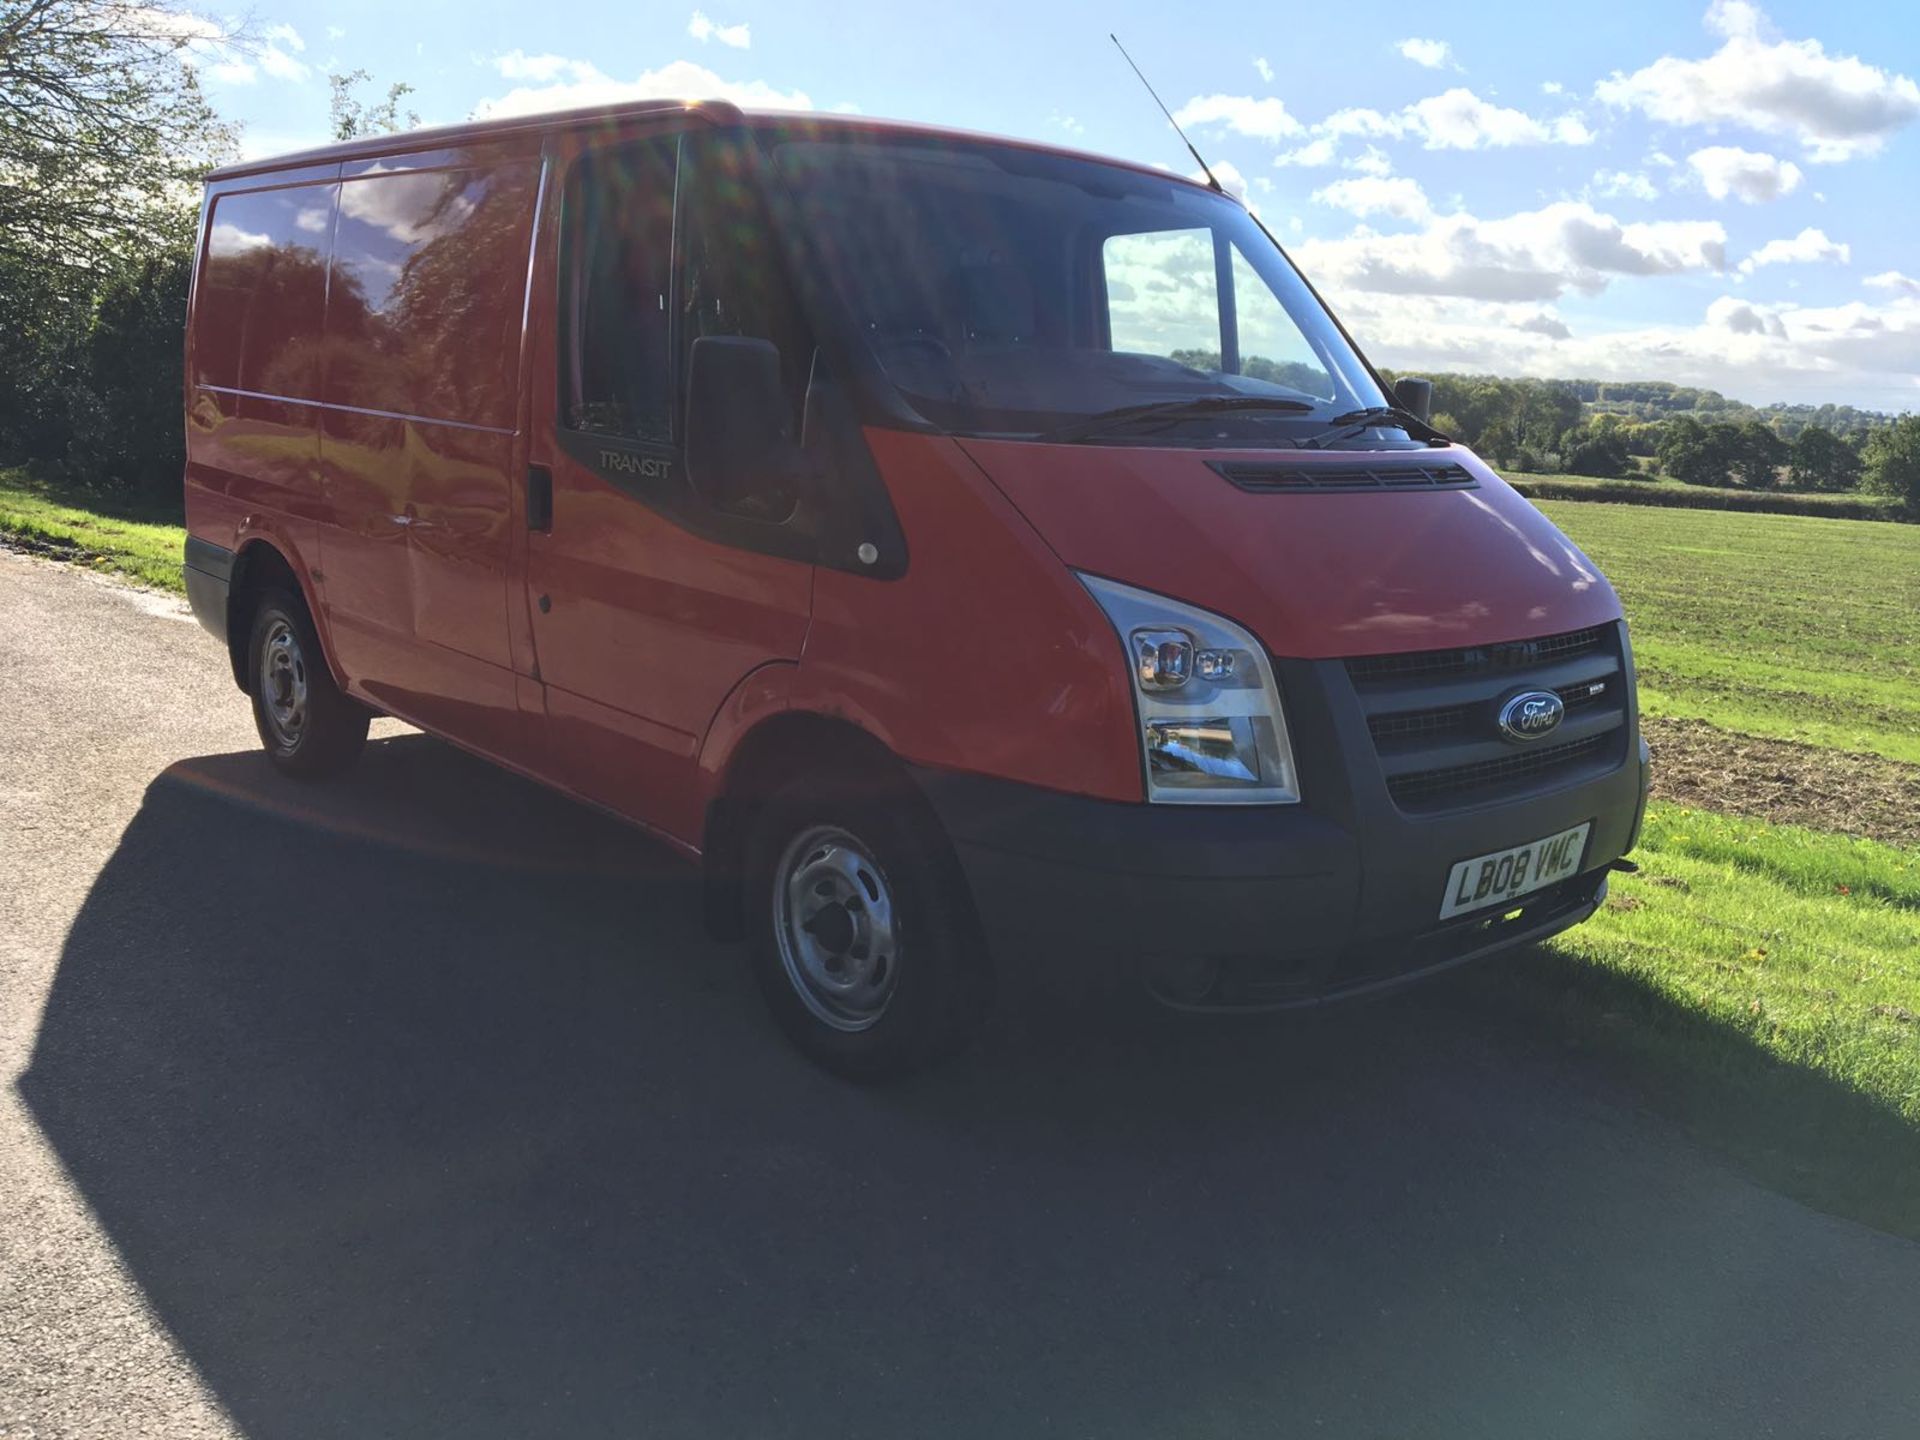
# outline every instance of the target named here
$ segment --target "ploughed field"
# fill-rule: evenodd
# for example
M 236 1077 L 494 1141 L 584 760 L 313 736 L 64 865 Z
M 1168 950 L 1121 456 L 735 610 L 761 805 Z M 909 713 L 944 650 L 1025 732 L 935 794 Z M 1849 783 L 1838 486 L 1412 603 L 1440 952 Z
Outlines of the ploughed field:
M 1635 875 L 1616 876 L 1604 911 L 1537 954 L 1478 968 L 1465 979 L 1488 1003 L 1526 1006 L 1545 1038 L 1590 1043 L 1617 1057 L 1654 1105 L 1670 1109 L 1702 1135 L 1806 1198 L 1910 1234 L 1920 1234 L 1920 854 L 1920 525 L 1551 500 L 1541 507 L 1611 576 L 1629 613 L 1657 781 Z M 177 590 L 181 532 L 137 509 L 116 509 L 0 471 L 0 540 Z

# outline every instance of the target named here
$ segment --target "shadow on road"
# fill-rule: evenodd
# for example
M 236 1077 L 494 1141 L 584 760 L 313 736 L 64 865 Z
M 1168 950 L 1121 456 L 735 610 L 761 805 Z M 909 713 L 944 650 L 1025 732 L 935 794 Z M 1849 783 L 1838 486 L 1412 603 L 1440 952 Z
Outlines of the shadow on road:
M 1619 1101 L 1580 1057 L 1438 984 L 1389 1003 L 1255 1025 L 999 1033 L 959 1064 L 895 1090 L 859 1091 L 815 1073 L 776 1042 L 732 952 L 702 937 L 691 871 L 626 830 L 418 736 L 376 742 L 353 777 L 329 789 L 292 786 L 252 754 L 195 759 L 157 778 L 72 929 L 22 1094 L 152 1304 L 241 1427 L 253 1436 L 1282 1434 L 1501 1435 L 1892 1433 L 1914 1413 L 1914 1252 L 1751 1187 Z

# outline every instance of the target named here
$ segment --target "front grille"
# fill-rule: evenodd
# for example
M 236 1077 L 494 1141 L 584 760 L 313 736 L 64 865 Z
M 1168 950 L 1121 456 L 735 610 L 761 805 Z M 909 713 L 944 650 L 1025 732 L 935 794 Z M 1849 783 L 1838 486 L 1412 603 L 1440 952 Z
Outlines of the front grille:
M 1461 465 L 1408 463 L 1369 466 L 1337 465 L 1301 466 L 1254 462 L 1217 462 L 1211 467 L 1237 487 L 1252 493 L 1347 493 L 1373 491 L 1477 489 L 1475 476 Z
M 1392 744 L 1468 733 L 1480 708 L 1472 705 L 1459 705 L 1428 710 L 1380 714 L 1369 718 L 1369 728 L 1376 744 Z M 1603 679 L 1555 687 L 1568 713 L 1601 702 L 1612 683 Z
M 1598 650 L 1608 643 L 1612 627 L 1600 626 L 1537 639 L 1484 646 L 1354 658 L 1346 662 L 1349 675 L 1360 685 L 1418 676 L 1464 675 L 1502 673 L 1531 666 L 1542 661 L 1571 658 Z
M 1602 733 L 1564 744 L 1506 756 L 1497 759 L 1395 776 L 1388 781 L 1389 792 L 1402 809 L 1447 808 L 1462 795 L 1478 800 L 1488 798 L 1490 792 L 1506 794 L 1541 776 L 1555 775 L 1581 762 L 1597 758 L 1616 735 Z
M 1346 661 L 1391 798 L 1404 812 L 1424 813 L 1469 807 L 1551 788 L 1610 768 L 1623 760 L 1629 700 L 1617 626 L 1604 625 L 1540 638 L 1482 646 L 1353 658 Z M 1552 689 L 1565 705 L 1560 733 L 1545 741 L 1517 742 L 1501 735 L 1497 718 L 1506 700 L 1524 690 Z

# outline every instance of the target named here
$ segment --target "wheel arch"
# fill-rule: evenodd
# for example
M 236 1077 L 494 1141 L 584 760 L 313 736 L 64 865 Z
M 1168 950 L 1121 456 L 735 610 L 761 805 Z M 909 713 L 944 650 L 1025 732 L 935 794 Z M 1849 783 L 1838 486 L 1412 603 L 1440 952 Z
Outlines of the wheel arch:
M 892 798 L 931 810 L 902 760 L 871 732 L 844 718 L 806 710 L 782 710 L 759 721 L 741 735 L 731 749 L 706 808 L 703 841 L 703 904 L 708 930 L 718 939 L 739 939 L 745 928 L 743 884 L 749 843 L 755 820 L 769 799 L 791 780 L 810 775 L 833 774 L 871 786 Z
M 257 533 L 243 539 L 237 551 L 230 580 L 227 607 L 227 648 L 235 684 L 244 691 L 248 690 L 249 647 L 254 609 L 261 595 L 270 588 L 283 585 L 302 600 L 313 623 L 328 669 L 344 691 L 345 683 L 332 656 L 330 639 L 308 574 L 289 554 L 290 548 L 275 538 Z

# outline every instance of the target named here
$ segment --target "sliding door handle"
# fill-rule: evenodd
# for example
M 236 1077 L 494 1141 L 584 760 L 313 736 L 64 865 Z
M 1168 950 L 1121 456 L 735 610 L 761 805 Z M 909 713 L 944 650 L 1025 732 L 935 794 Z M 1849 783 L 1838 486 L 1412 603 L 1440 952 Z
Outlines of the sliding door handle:
M 553 486 L 551 470 L 544 465 L 529 465 L 526 480 L 526 523 L 530 532 L 551 533 L 553 521 Z

